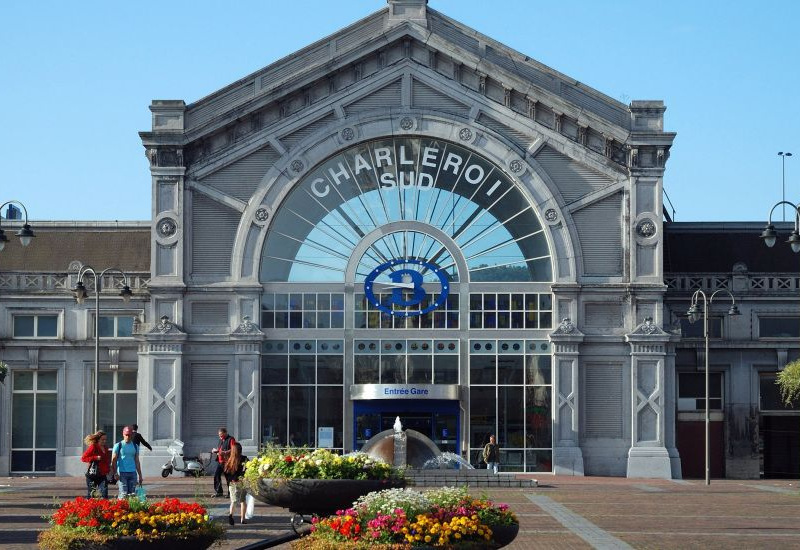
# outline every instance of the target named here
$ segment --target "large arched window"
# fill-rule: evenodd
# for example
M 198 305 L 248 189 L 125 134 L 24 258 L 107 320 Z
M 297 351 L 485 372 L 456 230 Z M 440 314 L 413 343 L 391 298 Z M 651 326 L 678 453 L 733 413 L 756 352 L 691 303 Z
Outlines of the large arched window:
M 449 236 L 458 246 L 467 264 L 470 281 L 492 281 L 551 282 L 552 263 L 547 240 L 535 211 L 524 191 L 500 169 L 481 156 L 454 143 L 423 138 L 387 138 L 359 144 L 326 160 L 304 177 L 289 194 L 274 217 L 264 244 L 260 274 L 261 282 L 344 282 L 347 264 L 354 249 L 366 234 L 389 223 L 413 221 L 435 228 Z M 420 231 L 393 232 L 372 244 L 364 257 L 377 266 L 386 258 L 436 258 L 436 264 L 455 275 L 454 261 L 438 242 Z M 363 278 L 363 268 L 356 273 Z

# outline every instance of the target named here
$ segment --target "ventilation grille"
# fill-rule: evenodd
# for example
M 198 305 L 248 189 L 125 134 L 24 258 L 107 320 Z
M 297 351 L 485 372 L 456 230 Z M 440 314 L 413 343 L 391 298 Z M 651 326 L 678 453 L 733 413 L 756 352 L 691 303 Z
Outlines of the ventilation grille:
M 337 51 L 341 51 L 356 43 L 380 33 L 384 30 L 384 18 L 380 16 L 365 24 L 363 22 L 352 31 L 336 39 L 336 47 Z
M 587 438 L 621 438 L 623 434 L 622 381 L 622 365 L 587 364 L 585 371 L 586 378 L 585 407 L 585 434 Z
M 522 75 L 530 81 L 540 87 L 554 92 L 558 92 L 558 83 L 555 78 L 544 73 L 530 66 L 523 63 L 518 63 L 505 52 L 500 52 L 489 46 L 486 46 L 486 58 L 491 62 L 511 72 Z
M 229 317 L 228 302 L 194 302 L 191 307 L 192 315 L 192 322 L 195 325 L 210 326 L 229 326 Z
M 190 385 L 188 393 L 188 415 L 191 434 L 196 438 L 201 437 L 205 438 L 212 437 L 216 439 L 217 430 L 222 426 L 226 426 L 228 409 L 227 390 L 228 364 L 219 362 L 192 362 L 190 369 Z
M 567 99 L 623 127 L 627 129 L 630 125 L 630 113 L 614 107 L 605 102 L 569 85 L 561 83 L 561 95 Z
M 621 194 L 617 193 L 573 213 L 573 217 L 580 240 L 584 263 L 584 275 L 622 275 L 622 247 Z
M 533 138 L 525 133 L 513 129 L 483 114 L 481 114 L 476 121 L 510 140 L 523 150 L 527 149 Z
M 536 160 L 548 174 L 557 186 L 566 203 L 571 203 L 591 193 L 606 187 L 614 183 L 609 178 L 573 160 L 548 146 L 542 148 L 536 156 Z
M 271 85 L 276 84 L 286 77 L 294 73 L 304 69 L 329 57 L 330 51 L 328 44 L 324 44 L 316 49 L 297 56 L 291 61 L 284 63 L 278 62 L 278 66 L 259 78 L 261 78 L 261 88 L 269 88 Z
M 347 114 L 353 114 L 378 109 L 384 109 L 390 107 L 401 106 L 401 81 L 397 80 L 387 86 L 376 91 L 370 95 L 356 101 L 347 106 L 345 110 Z
M 192 269 L 193 275 L 215 275 L 226 276 L 230 274 L 231 257 L 237 228 L 240 218 L 240 213 L 216 202 L 195 191 L 193 195 L 192 218 L 193 233 L 192 238 Z
M 416 107 L 447 112 L 466 117 L 469 113 L 470 108 L 439 91 L 418 81 L 414 81 L 413 86 L 413 105 Z
M 267 146 L 240 160 L 204 178 L 201 182 L 227 194 L 247 202 L 255 191 L 266 173 L 280 157 L 274 150 Z
M 254 82 L 249 83 L 230 91 L 219 97 L 210 100 L 194 109 L 187 111 L 186 115 L 186 127 L 191 128 L 202 124 L 210 119 L 215 115 L 219 113 L 229 106 L 244 98 L 251 98 L 254 94 Z
M 429 19 L 433 33 L 441 35 L 460 46 L 466 50 L 474 53 L 478 51 L 478 40 L 465 34 L 453 25 L 437 16 L 431 15 Z
M 316 120 L 296 131 L 281 138 L 281 142 L 289 149 L 291 149 L 305 138 L 315 133 L 332 122 L 337 120 L 337 117 L 332 113 L 322 118 L 317 120 Z

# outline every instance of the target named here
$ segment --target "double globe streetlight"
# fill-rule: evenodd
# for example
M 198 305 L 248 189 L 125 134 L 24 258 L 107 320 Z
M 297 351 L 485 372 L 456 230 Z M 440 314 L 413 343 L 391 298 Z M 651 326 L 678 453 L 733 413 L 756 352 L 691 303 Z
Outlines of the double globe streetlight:
M 14 204 L 19 205 L 23 210 L 25 217 L 23 226 L 15 234 L 20 240 L 22 246 L 27 247 L 35 236 L 34 232 L 28 222 L 28 215 L 27 210 L 23 203 L 17 200 L 9 200 L 0 205 L 0 211 L 7 205 Z M 1 226 L 1 217 L 0 219 L 0 251 L 2 251 L 9 240 Z
M 760 235 L 767 247 L 773 247 L 777 240 L 778 234 L 773 223 L 771 218 L 775 209 L 779 206 L 784 205 L 790 205 L 795 211 L 795 219 L 794 228 L 786 242 L 790 245 L 793 252 L 800 253 L 800 203 L 794 204 L 788 201 L 783 200 L 776 203 L 771 209 L 768 216 L 768 224 Z
M 78 304 L 82 304 L 89 295 L 82 279 L 88 274 L 92 275 L 94 282 L 95 301 L 94 310 L 94 327 L 95 331 L 94 348 L 93 412 L 93 423 L 95 431 L 99 430 L 99 338 L 100 304 L 101 282 L 104 275 L 111 272 L 119 273 L 123 278 L 123 286 L 119 294 L 125 303 L 129 303 L 133 294 L 128 283 L 128 276 L 120 269 L 113 267 L 108 268 L 98 273 L 92 266 L 83 266 L 78 273 L 78 282 L 72 292 Z
M 735 299 L 732 293 L 726 289 L 719 289 L 713 292 L 709 298 L 704 291 L 698 289 L 692 296 L 690 307 L 687 313 L 689 321 L 692 323 L 696 322 L 702 314 L 704 321 L 704 328 L 703 328 L 705 352 L 704 356 L 705 364 L 705 429 L 704 433 L 705 451 L 705 484 L 710 486 L 710 418 L 709 395 L 709 325 L 708 308 L 717 294 L 724 292 L 730 297 L 732 304 L 728 312 L 728 316 L 736 316 L 740 315 L 739 310 L 735 303 Z M 701 297 L 703 305 L 702 312 L 699 306 Z

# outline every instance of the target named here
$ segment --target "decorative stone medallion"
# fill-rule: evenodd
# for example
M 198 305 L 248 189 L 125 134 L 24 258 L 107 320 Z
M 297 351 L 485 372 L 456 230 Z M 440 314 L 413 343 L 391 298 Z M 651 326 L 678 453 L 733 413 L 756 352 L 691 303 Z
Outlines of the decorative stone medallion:
M 645 334 L 653 334 L 659 330 L 657 326 L 653 323 L 653 319 L 650 317 L 646 317 L 644 322 L 641 326 L 641 331 Z
M 566 334 L 572 334 L 575 330 L 575 326 L 573 322 L 572 322 L 570 318 L 564 318 L 560 323 L 558 328 L 558 332 Z
M 266 222 L 269 218 L 269 211 L 265 208 L 258 208 L 255 213 L 254 215 L 255 219 L 259 222 Z
M 409 117 L 403 117 L 400 122 L 400 128 L 406 131 L 410 130 L 414 128 L 414 122 L 413 118 Z
M 524 168 L 523 164 L 520 160 L 517 159 L 513 160 L 509 163 L 509 168 L 512 172 L 516 174 L 520 173 L 523 169 Z
M 173 219 L 169 218 L 162 218 L 157 225 L 157 231 L 159 235 L 163 238 L 171 237 L 176 233 L 177 229 L 177 224 Z
M 558 215 L 555 209 L 551 208 L 547 209 L 544 215 L 545 219 L 549 222 L 554 222 L 558 219 Z
M 298 159 L 293 161 L 290 165 L 291 169 L 296 173 L 298 173 L 302 172 L 305 167 L 303 162 Z
M 463 141 L 470 141 L 473 137 L 473 133 L 471 129 L 467 128 L 462 128 L 459 132 L 459 138 Z
M 652 220 L 648 219 L 642 219 L 638 224 L 636 230 L 639 235 L 645 238 L 648 238 L 654 236 L 656 232 L 656 225 Z
M 355 131 L 352 127 L 348 127 L 341 130 L 340 135 L 343 140 L 348 141 L 353 140 L 355 136 Z

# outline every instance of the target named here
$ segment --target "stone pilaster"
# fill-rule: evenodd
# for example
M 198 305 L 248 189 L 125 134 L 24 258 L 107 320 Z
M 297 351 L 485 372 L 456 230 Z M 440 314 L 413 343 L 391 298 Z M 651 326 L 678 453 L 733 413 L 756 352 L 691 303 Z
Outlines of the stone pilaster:
M 251 321 L 249 316 L 244 316 L 240 325 L 231 333 L 231 339 L 234 343 L 234 396 L 233 419 L 234 433 L 238 434 L 236 439 L 242 444 L 245 455 L 249 452 L 251 456 L 257 451 L 260 444 L 260 436 L 258 430 L 260 415 L 260 361 L 261 343 L 264 338 L 264 333 Z
M 628 453 L 627 478 L 659 478 L 670 479 L 672 475 L 671 459 L 666 446 L 666 414 L 665 407 L 667 402 L 666 381 L 666 350 L 670 336 L 652 322 L 652 318 L 647 318 L 632 333 L 624 336 L 631 347 L 631 446 Z
M 188 336 L 164 315 L 152 329 L 138 337 L 139 343 L 139 374 L 137 382 L 138 398 L 137 418 L 140 430 L 152 444 L 155 453 L 142 455 L 143 472 L 145 476 L 155 475 L 160 472 L 160 465 L 163 464 L 167 446 L 175 439 L 182 439 L 182 372 L 183 346 Z
M 580 395 L 579 390 L 579 349 L 584 337 L 569 318 L 565 318 L 550 336 L 553 347 L 553 399 L 555 403 L 553 425 L 554 435 L 553 466 L 555 475 L 584 475 L 583 457 L 579 442 Z

